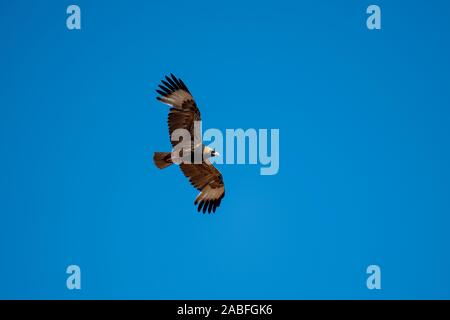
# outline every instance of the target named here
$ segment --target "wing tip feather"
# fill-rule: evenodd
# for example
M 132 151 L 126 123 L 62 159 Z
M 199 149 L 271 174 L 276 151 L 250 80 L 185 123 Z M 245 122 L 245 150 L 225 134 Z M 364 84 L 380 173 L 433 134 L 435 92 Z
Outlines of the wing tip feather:
M 159 86 L 162 90 L 158 91 L 157 89 L 157 91 L 161 96 L 166 97 L 177 90 L 183 90 L 190 94 L 190 92 L 187 87 L 181 79 L 176 77 L 173 73 L 170 73 L 170 76 L 165 75 L 163 80 L 162 78 L 161 83 L 163 84 L 159 84 Z

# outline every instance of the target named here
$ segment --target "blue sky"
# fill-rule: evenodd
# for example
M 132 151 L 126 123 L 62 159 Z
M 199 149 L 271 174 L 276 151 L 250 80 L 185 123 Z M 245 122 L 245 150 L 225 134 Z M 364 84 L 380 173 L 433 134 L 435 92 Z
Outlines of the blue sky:
M 449 97 L 449 4 L 444 1 L 228 1 L 224 2 L 200 1 L 75 1 L 82 11 L 82 30 L 70 31 L 65 27 L 66 9 L 70 1 L 0 1 L 0 249 L 0 298 L 127 299 L 335 299 L 450 298 L 449 217 L 450 208 Z M 201 108 L 204 128 L 278 128 L 280 132 L 280 172 L 274 176 L 260 176 L 258 166 L 220 165 L 226 185 L 226 196 L 215 215 L 198 215 L 192 202 L 197 193 L 175 166 L 160 172 L 151 161 L 153 151 L 168 151 L 170 145 L 166 126 L 167 108 L 156 101 L 154 90 L 162 76 L 172 72 L 185 81 Z M 382 30 L 370 32 L 365 25 L 367 5 L 377 3 L 382 9 Z M 82 271 L 82 290 L 67 291 L 65 269 L 70 264 L 78 264 Z M 366 268 L 375 263 L 382 269 L 382 290 L 366 289 Z

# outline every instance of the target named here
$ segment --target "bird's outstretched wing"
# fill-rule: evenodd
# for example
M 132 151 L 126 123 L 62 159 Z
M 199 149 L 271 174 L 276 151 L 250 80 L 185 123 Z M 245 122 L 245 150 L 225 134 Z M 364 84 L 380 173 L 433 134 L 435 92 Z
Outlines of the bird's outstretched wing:
M 169 78 L 167 75 L 159 86 L 160 89 L 156 90 L 161 96 L 156 97 L 158 100 L 170 106 L 171 106 L 168 117 L 169 134 L 172 138 L 172 133 L 177 129 L 185 129 L 189 131 L 192 139 L 200 139 L 196 141 L 201 141 L 201 137 L 194 136 L 202 133 L 194 132 L 194 121 L 201 121 L 201 116 L 193 97 L 186 86 L 181 79 L 176 78 L 172 73 Z M 172 145 L 175 146 L 179 141 L 171 141 Z
M 181 169 L 192 185 L 200 191 L 194 203 L 196 206 L 198 203 L 198 211 L 202 210 L 204 214 L 206 211 L 211 212 L 215 212 L 216 208 L 220 206 L 221 201 L 224 197 L 225 191 L 222 175 L 211 163 L 204 162 L 201 164 L 187 164 L 183 163 L 180 165 Z

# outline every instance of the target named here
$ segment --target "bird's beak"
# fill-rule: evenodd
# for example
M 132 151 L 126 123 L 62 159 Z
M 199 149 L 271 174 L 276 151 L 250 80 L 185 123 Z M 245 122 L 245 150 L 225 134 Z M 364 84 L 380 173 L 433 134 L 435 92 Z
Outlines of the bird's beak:
M 220 156 L 220 153 L 216 152 L 214 152 L 214 156 Z

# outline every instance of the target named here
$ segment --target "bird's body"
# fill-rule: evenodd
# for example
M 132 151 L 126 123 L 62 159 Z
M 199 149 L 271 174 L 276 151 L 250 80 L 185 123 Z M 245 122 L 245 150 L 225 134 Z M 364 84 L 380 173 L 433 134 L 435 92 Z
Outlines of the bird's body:
M 208 158 L 218 155 L 214 150 L 204 145 L 197 129 L 195 131 L 195 123 L 201 121 L 200 112 L 192 96 L 183 81 L 171 74 L 171 77 L 165 77 L 167 81 L 163 80 L 157 91 L 161 96 L 157 97 L 158 100 L 170 106 L 168 119 L 169 135 L 172 136 L 177 129 L 187 130 L 192 138 L 191 141 L 182 141 L 182 149 L 171 152 L 155 152 L 153 159 L 156 166 L 161 169 L 165 168 L 174 163 L 179 164 L 182 171 L 189 180 L 192 185 L 201 191 L 193 203 L 198 206 L 198 211 L 207 212 L 214 212 L 221 202 L 225 194 L 223 179 L 221 174 L 211 163 Z M 172 146 L 177 148 L 180 143 L 171 139 Z

